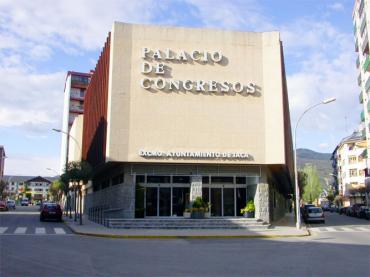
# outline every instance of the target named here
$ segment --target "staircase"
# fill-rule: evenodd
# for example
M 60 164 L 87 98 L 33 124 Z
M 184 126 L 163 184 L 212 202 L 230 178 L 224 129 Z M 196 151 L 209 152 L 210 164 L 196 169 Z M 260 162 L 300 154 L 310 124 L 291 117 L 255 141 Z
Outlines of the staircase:
M 261 220 L 252 218 L 221 218 L 199 219 L 171 218 L 166 218 L 124 219 L 109 218 L 104 220 L 104 225 L 109 228 L 136 229 L 236 229 L 259 230 L 266 230 L 270 225 L 266 223 Z

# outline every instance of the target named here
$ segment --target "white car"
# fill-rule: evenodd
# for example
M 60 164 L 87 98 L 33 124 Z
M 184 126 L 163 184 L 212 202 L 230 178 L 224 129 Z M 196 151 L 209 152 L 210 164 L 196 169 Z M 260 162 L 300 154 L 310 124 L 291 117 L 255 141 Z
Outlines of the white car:
M 16 209 L 16 205 L 15 200 L 7 200 L 7 205 L 8 209 Z
M 21 204 L 21 206 L 28 206 L 29 204 L 29 200 L 27 199 L 22 199 Z

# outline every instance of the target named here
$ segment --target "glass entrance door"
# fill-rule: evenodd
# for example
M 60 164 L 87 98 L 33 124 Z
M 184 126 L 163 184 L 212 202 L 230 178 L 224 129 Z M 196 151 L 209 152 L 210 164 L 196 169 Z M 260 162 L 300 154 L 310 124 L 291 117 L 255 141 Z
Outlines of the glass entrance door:
M 158 197 L 157 188 L 147 187 L 146 190 L 146 216 L 157 216 L 157 203 Z
M 159 188 L 159 216 L 171 216 L 171 188 L 167 187 L 163 188 Z
M 173 187 L 172 190 L 172 215 L 181 216 L 183 216 L 183 213 L 186 207 L 189 203 L 189 196 L 190 188 L 186 187 Z
M 223 215 L 226 216 L 234 216 L 235 214 L 234 192 L 234 188 L 223 188 L 223 207 L 224 211 Z
M 211 188 L 211 216 L 222 216 L 222 188 Z
M 237 210 L 236 208 L 237 214 L 237 216 L 243 216 L 243 214 L 239 211 L 242 209 L 246 206 L 246 188 L 236 188 L 236 204 Z

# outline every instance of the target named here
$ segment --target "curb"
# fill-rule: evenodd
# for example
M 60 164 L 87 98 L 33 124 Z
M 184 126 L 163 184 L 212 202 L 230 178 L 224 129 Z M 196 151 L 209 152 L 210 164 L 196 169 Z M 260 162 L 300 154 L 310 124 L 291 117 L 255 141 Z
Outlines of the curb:
M 306 234 L 294 235 L 265 235 L 261 234 L 245 235 L 130 235 L 110 234 L 88 233 L 84 232 L 80 232 L 71 227 L 68 223 L 64 222 L 67 227 L 75 234 L 86 236 L 95 237 L 107 238 L 122 239 L 224 239 L 247 238 L 271 238 L 269 239 L 278 238 L 301 237 L 305 237 L 311 235 L 308 229 Z

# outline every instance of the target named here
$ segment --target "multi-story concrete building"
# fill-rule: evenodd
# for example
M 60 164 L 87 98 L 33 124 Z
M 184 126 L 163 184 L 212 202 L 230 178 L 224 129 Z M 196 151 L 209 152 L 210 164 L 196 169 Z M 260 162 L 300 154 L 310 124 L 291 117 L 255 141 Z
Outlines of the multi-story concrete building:
M 255 217 L 270 222 L 283 216 L 287 208 L 288 199 L 292 192 L 293 158 L 290 119 L 282 43 L 278 32 L 267 32 L 263 33 L 137 25 L 115 23 L 109 35 L 87 90 L 83 122 L 82 157 L 94 166 L 93 193 L 87 196 L 86 203 L 87 208 L 103 207 L 123 218 L 146 217 L 183 217 L 184 209 L 198 196 L 211 204 L 210 212 L 212 217 L 233 217 L 242 216 L 240 209 L 249 201 L 255 201 Z
M 64 104 L 63 117 L 62 130 L 61 157 L 61 166 L 60 170 L 62 173 L 68 160 L 68 155 L 70 143 L 70 136 L 66 134 L 69 133 L 75 118 L 79 115 L 83 114 L 84 110 L 84 102 L 86 90 L 90 81 L 91 77 L 91 73 L 84 73 L 69 71 L 67 74 L 64 91 Z
M 0 180 L 2 180 L 4 175 L 4 171 L 5 161 L 6 156 L 4 146 L 0 145 Z
M 339 195 L 341 195 L 351 203 L 356 203 L 358 202 L 363 203 L 364 198 L 365 197 L 354 191 L 360 188 L 364 188 L 365 186 L 366 158 L 366 141 L 362 133 L 363 132 L 354 132 L 351 136 L 344 138 L 336 148 L 333 154 L 334 166 L 335 166 L 334 170 L 338 184 Z
M 46 178 L 39 176 L 28 176 L 6 175 L 4 177 L 4 181 L 7 182 L 6 193 L 9 198 L 17 200 L 23 198 L 21 197 L 26 197 L 26 187 L 28 187 L 28 192 L 31 196 L 32 200 L 39 201 L 48 199 L 48 192 L 50 185 L 53 181 L 57 179 L 57 177 L 50 177 Z
M 370 145 L 370 135 L 369 131 L 370 115 L 370 60 L 369 52 L 370 18 L 370 0 L 356 0 L 354 5 L 353 16 L 353 21 L 355 41 L 355 50 L 358 54 L 356 65 L 359 71 L 358 78 L 358 84 L 360 88 L 359 100 L 363 107 L 360 118 L 362 122 L 360 126 L 367 143 L 368 153 L 370 153 L 369 149 Z M 368 156 L 366 157 L 367 167 L 367 172 L 370 167 L 370 161 Z

